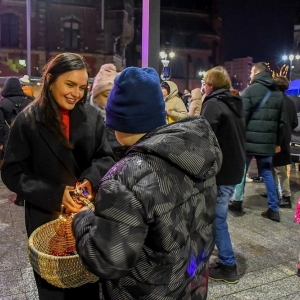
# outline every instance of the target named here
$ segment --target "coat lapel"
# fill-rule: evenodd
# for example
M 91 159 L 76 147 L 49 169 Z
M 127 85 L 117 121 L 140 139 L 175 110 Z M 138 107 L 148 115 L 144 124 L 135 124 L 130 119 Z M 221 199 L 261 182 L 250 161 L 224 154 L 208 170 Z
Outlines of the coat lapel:
M 37 110 L 36 111 L 36 117 L 37 121 L 39 124 L 39 131 L 45 142 L 52 151 L 57 158 L 77 182 L 77 180 L 81 172 L 80 171 L 76 161 L 73 155 L 72 150 L 65 147 L 59 142 L 58 141 L 56 137 L 50 132 L 44 124 L 40 122 L 39 117 Z

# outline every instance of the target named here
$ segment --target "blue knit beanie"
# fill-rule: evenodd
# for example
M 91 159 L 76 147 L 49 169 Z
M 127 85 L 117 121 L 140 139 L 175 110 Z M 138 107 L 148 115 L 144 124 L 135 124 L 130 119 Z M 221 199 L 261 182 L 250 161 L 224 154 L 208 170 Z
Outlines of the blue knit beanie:
M 166 124 L 166 117 L 165 104 L 160 85 L 160 81 L 157 72 L 152 68 L 146 68 L 128 67 L 122 71 L 122 73 L 115 78 L 114 83 L 107 100 L 106 109 L 106 126 L 120 132 L 127 133 L 147 133 L 158 127 L 162 126 Z

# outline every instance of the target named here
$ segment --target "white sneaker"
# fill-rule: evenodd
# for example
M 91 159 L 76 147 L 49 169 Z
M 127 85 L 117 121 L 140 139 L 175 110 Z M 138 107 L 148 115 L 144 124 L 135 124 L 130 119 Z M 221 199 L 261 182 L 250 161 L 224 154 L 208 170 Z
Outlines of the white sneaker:
M 246 175 L 246 183 L 252 183 L 253 181 L 254 180 L 250 178 L 248 172 Z

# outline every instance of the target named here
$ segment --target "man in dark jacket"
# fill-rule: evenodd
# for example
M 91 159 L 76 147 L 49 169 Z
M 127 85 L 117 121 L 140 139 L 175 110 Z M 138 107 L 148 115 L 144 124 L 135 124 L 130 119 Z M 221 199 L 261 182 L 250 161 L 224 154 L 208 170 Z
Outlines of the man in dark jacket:
M 218 250 L 219 263 L 216 268 L 210 269 L 210 278 L 224 281 L 228 283 L 237 283 L 238 279 L 236 269 L 236 261 L 235 259 L 227 223 L 228 205 L 236 185 L 241 181 L 244 173 L 245 163 L 245 126 L 244 115 L 241 98 L 237 95 L 233 95 L 230 91 L 231 83 L 230 79 L 226 71 L 223 67 L 215 67 L 207 72 L 204 79 L 205 85 L 205 98 L 203 103 L 201 115 L 207 119 L 216 135 L 222 151 L 223 159 L 221 169 L 216 177 L 218 192 L 216 210 L 216 243 Z
M 18 78 L 14 77 L 11 77 L 6 80 L 2 91 L 1 92 L 3 98 L 0 103 L 0 148 L 5 154 L 6 146 L 9 134 L 9 130 L 12 125 L 13 121 L 17 114 L 19 112 L 27 106 L 31 101 L 29 98 L 25 97 L 21 84 Z M 24 206 L 24 201 L 21 197 L 17 196 L 16 200 L 14 201 L 15 205 Z
M 273 156 L 276 152 L 280 152 L 280 145 L 282 144 L 285 122 L 285 106 L 283 96 L 281 92 L 277 90 L 277 85 L 270 75 L 268 67 L 265 63 L 259 62 L 252 67 L 250 79 L 252 83 L 241 94 L 243 101 L 243 108 L 245 113 L 246 131 L 246 159 L 247 163 L 246 167 L 247 171 L 253 157 L 255 157 L 266 187 L 268 198 L 268 210 L 261 213 L 261 215 L 274 221 L 280 222 L 278 199 L 274 179 L 272 173 L 272 160 Z M 231 205 L 241 209 L 242 201 L 233 201 Z M 270 94 L 264 104 L 256 111 L 255 111 L 268 93 L 270 90 Z

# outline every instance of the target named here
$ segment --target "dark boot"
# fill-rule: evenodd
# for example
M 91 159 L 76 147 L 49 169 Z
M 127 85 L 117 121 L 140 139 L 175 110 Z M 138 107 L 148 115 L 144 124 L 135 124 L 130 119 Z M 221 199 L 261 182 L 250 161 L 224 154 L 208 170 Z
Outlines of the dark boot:
M 253 178 L 253 182 L 258 183 L 264 182 L 263 181 L 262 177 L 258 176 L 255 177 L 251 177 L 252 180 Z
M 283 197 L 279 200 L 278 204 L 280 208 L 292 208 L 291 201 L 290 197 Z
M 236 269 L 236 265 L 230 266 L 219 263 L 218 264 L 216 267 L 212 268 L 209 269 L 209 278 L 210 278 L 217 281 L 223 281 L 227 283 L 234 284 L 238 283 L 238 278 Z
M 273 221 L 278 222 L 280 222 L 280 218 L 279 213 L 278 211 L 274 211 L 271 209 L 269 207 L 267 211 L 261 213 L 261 214 L 264 218 L 268 218 Z
M 20 206 L 24 206 L 24 199 L 23 199 L 19 196 L 17 194 L 16 200 L 15 198 L 14 204 Z
M 229 210 L 234 211 L 242 212 L 242 203 L 244 202 L 240 201 L 236 201 L 235 200 L 231 201 L 228 207 Z

